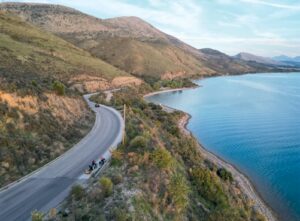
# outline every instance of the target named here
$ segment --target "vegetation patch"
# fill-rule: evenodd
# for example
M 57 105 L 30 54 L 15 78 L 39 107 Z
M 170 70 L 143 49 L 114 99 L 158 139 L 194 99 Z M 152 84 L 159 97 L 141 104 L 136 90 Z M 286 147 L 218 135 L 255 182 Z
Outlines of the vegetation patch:
M 95 180 L 88 187 L 86 196 L 77 203 L 70 199 L 65 202 L 64 208 L 70 210 L 69 218 L 80 212 L 80 216 L 95 217 L 102 210 L 102 220 L 200 220 L 223 221 L 221 220 L 244 221 L 264 220 L 255 210 L 237 188 L 230 173 L 208 161 L 202 157 L 196 140 L 183 134 L 178 130 L 175 134 L 170 124 L 177 128 L 176 123 L 182 116 L 181 112 L 166 113 L 157 104 L 145 103 L 140 94 L 145 88 L 134 89 L 128 88 L 115 92 L 110 104 L 119 109 L 123 104 L 127 104 L 126 121 L 126 135 L 125 144 L 120 146 L 112 155 L 111 166 L 103 173 L 102 184 Z M 68 220 L 68 218 L 58 217 L 62 220 Z M 108 189 L 109 194 L 104 194 Z M 84 202 L 84 210 L 82 208 Z

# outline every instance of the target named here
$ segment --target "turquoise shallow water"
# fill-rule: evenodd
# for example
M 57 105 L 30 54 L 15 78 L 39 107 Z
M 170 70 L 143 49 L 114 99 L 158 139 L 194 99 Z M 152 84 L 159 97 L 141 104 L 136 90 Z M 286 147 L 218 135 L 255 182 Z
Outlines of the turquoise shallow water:
M 255 74 L 210 78 L 196 82 L 203 86 L 196 89 L 166 93 L 151 96 L 148 100 L 182 110 L 189 113 L 192 117 L 189 123 L 188 127 L 205 147 L 205 148 L 231 163 L 248 176 L 261 196 L 274 210 L 282 220 L 287 221 L 300 220 L 300 92 L 300 73 L 280 74 Z

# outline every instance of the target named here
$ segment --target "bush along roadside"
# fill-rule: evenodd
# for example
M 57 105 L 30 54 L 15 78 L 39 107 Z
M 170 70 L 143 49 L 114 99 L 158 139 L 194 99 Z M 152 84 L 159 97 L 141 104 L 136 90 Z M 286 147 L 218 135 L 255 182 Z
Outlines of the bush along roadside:
M 104 172 L 101 178 L 94 178 L 86 189 L 73 191 L 63 205 L 62 212 L 51 219 L 56 220 L 114 220 L 118 221 L 135 220 L 187 220 L 244 221 L 265 220 L 263 216 L 257 213 L 251 204 L 237 186 L 230 172 L 223 168 L 219 168 L 211 162 L 202 157 L 196 139 L 185 135 L 176 126 L 178 121 L 182 116 L 181 112 L 165 113 L 160 106 L 145 102 L 142 98 L 140 89 L 126 88 L 115 93 L 109 104 L 119 109 L 123 104 L 127 104 L 126 131 L 125 143 L 113 152 L 110 166 Z

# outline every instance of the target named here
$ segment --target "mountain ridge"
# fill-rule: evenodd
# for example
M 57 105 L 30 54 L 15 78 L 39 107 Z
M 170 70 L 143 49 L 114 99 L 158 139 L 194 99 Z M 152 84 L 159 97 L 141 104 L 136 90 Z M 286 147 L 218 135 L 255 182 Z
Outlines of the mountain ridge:
M 245 52 L 242 52 L 238 54 L 234 56 L 232 56 L 241 60 L 248 61 L 253 61 L 258 63 L 274 65 L 283 65 L 281 62 L 277 61 L 276 61 L 271 58 L 260 56 Z
M 182 41 L 159 30 L 152 25 L 137 17 L 122 17 L 106 19 L 100 19 L 72 9 L 57 5 L 54 6 L 46 4 L 6 3 L 1 3 L 0 9 L 10 11 L 17 14 L 27 21 L 43 29 L 51 32 L 84 50 L 89 51 L 92 55 L 101 59 L 122 70 L 139 77 L 143 77 L 167 78 L 197 76 L 208 76 L 225 74 L 229 73 L 233 74 L 255 72 L 259 71 L 264 72 L 274 71 L 274 67 L 266 66 L 229 59 L 228 57 L 222 56 L 216 60 L 216 55 L 207 54 L 183 42 Z M 62 13 L 65 9 L 67 13 Z
M 283 61 L 281 62 L 287 61 L 300 62 L 300 56 L 290 57 L 291 56 L 281 55 L 279 56 L 272 57 L 274 58 L 272 59 L 279 61 Z

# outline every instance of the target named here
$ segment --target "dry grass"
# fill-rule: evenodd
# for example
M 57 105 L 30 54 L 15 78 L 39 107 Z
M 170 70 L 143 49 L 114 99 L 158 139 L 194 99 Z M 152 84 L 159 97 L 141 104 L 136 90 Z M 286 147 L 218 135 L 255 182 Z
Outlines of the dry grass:
M 31 69 L 35 74 L 40 75 L 50 74 L 54 77 L 65 79 L 68 77 L 86 73 L 90 75 L 101 77 L 110 80 L 117 76 L 129 76 L 124 72 L 110 65 L 99 59 L 93 57 L 88 53 L 61 39 L 48 32 L 43 31 L 24 22 L 10 14 L 0 14 L 0 25 L 1 29 L 0 40 L 0 46 L 1 50 L 0 55 L 0 64 L 5 67 L 10 66 L 17 62 L 22 65 L 27 66 L 34 66 L 39 70 Z

